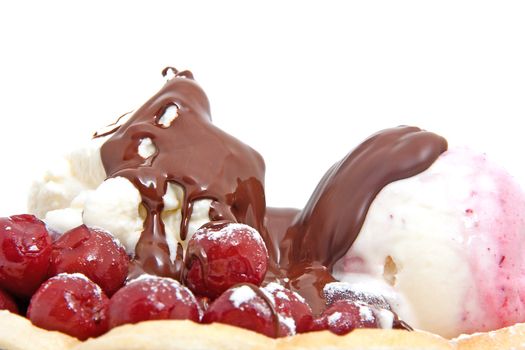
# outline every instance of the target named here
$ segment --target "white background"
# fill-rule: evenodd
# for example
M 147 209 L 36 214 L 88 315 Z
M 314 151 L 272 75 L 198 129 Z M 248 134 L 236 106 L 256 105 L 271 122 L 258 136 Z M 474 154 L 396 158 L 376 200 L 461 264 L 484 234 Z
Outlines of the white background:
M 266 1 L 258 3 L 245 1 L 185 1 L 136 1 L 48 1 L 2 1 L 0 8 L 0 216 L 24 211 L 26 192 L 31 180 L 52 163 L 52 158 L 63 153 L 121 114 L 139 106 L 162 85 L 160 70 L 168 65 L 191 70 L 208 94 L 215 124 L 256 148 L 265 158 L 267 166 L 267 196 L 269 204 L 301 207 L 326 169 L 370 134 L 381 129 L 402 124 L 413 124 L 443 134 L 451 143 L 469 144 L 503 163 L 521 182 L 525 184 L 524 134 L 521 121 L 525 115 L 525 4 L 519 1 L 383 1 L 340 2 L 332 1 Z

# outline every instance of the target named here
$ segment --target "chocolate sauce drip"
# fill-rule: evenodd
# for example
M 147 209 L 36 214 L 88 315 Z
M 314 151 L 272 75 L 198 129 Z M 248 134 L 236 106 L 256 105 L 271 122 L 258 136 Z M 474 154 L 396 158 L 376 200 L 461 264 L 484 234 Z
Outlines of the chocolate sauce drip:
M 131 119 L 117 129 L 101 148 L 102 161 L 108 177 L 124 177 L 131 181 L 140 192 L 146 213 L 143 232 L 136 247 L 135 267 L 147 273 L 180 278 L 179 264 L 171 261 L 161 215 L 164 207 L 163 198 L 169 182 L 174 182 L 183 188 L 184 196 L 181 206 L 182 221 L 181 226 L 181 237 L 186 237 L 194 201 L 201 199 L 212 199 L 211 219 L 222 218 L 245 223 L 257 229 L 268 242 L 272 242 L 264 227 L 265 206 L 264 185 L 264 161 L 256 151 L 214 126 L 211 122 L 209 103 L 205 93 L 193 80 L 190 71 L 178 72 L 174 70 L 176 74 L 161 90 L 134 113 Z M 151 138 L 156 150 L 151 157 L 143 160 L 138 151 L 140 142 L 146 138 Z M 158 122 L 166 108 L 173 105 L 178 107 L 178 114 L 168 128 Z
M 245 286 L 249 287 L 256 295 L 263 300 L 268 307 L 272 316 L 274 328 L 274 338 L 282 337 L 281 330 L 281 323 L 279 315 L 273 302 L 263 290 L 259 287 L 253 284 L 249 283 L 240 283 L 231 288 L 233 288 Z
M 190 249 L 191 246 L 187 249 L 184 260 L 183 269 L 181 273 L 181 279 L 184 283 L 186 281 L 187 273 L 191 268 L 194 262 L 200 264 L 202 279 L 206 288 L 208 288 L 209 264 L 207 255 L 205 250 L 201 246 L 197 246 L 196 249 Z M 207 223 L 202 227 L 207 227 L 213 230 L 220 231 L 224 226 L 229 224 L 231 221 L 223 220 L 218 221 L 212 221 Z
M 180 279 L 183 268 L 182 253 L 178 251 L 176 261 L 171 261 L 166 238 L 166 232 L 161 217 L 164 207 L 163 200 L 169 181 L 180 185 L 184 192 L 181 208 L 181 238 L 186 239 L 194 201 L 201 199 L 212 199 L 209 215 L 211 221 L 223 220 L 240 222 L 252 226 L 260 232 L 267 246 L 270 259 L 266 281 L 278 281 L 305 297 L 315 313 L 319 314 L 326 306 L 322 290 L 326 283 L 336 281 L 331 274 L 332 267 L 349 249 L 360 231 L 371 203 L 382 188 L 394 181 L 413 176 L 427 169 L 447 147 L 446 139 L 414 127 L 401 127 L 384 130 L 372 136 L 328 170 L 303 210 L 266 208 L 264 188 L 264 161 L 256 151 L 214 126 L 211 121 L 208 99 L 189 71 L 180 72 L 168 66 L 163 72 L 164 77 L 170 72 L 174 75 L 159 92 L 134 113 L 131 119 L 121 126 L 109 132 L 114 134 L 101 148 L 102 160 L 108 177 L 122 176 L 130 180 L 140 192 L 146 213 L 143 232 L 136 247 L 134 274 L 145 272 Z M 145 160 L 138 153 L 139 143 L 149 137 L 156 148 L 154 154 Z M 178 107 L 178 114 L 168 127 L 159 123 L 161 116 L 170 105 Z M 205 256 L 192 256 L 205 265 Z M 398 323 L 397 327 L 406 328 L 404 324 Z
M 325 303 L 321 285 L 329 279 L 326 274 L 331 271 L 334 264 L 345 255 L 355 240 L 362 226 L 371 203 L 382 188 L 394 181 L 413 176 L 427 169 L 447 147 L 447 141 L 438 135 L 413 127 L 403 126 L 382 131 L 372 136 L 328 170 L 312 195 L 306 206 L 296 218 L 281 243 L 281 259 L 280 264 L 287 272 L 291 280 L 290 286 L 308 300 L 315 313 L 323 310 Z M 320 269 L 318 265 L 326 267 L 327 271 Z M 299 271 L 290 276 L 290 271 Z M 301 282 L 306 280 L 310 283 Z

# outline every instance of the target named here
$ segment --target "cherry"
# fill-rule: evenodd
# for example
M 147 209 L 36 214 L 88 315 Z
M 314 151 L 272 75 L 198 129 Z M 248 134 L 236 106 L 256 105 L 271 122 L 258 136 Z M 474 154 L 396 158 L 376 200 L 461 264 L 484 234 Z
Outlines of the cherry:
M 129 323 L 136 323 L 148 320 L 175 319 L 188 319 L 196 322 L 200 322 L 201 310 L 196 299 L 190 290 L 182 285 L 177 281 L 170 278 L 144 275 L 130 282 L 114 294 L 110 301 L 109 314 L 109 324 L 110 328 Z
M 37 291 L 32 298 L 26 315 L 34 325 L 49 330 L 56 330 L 84 340 L 90 337 L 96 337 L 106 332 L 108 328 L 108 308 L 109 300 L 100 287 L 81 274 L 61 274 L 46 281 Z
M 313 315 L 311 309 L 304 299 L 298 294 L 284 287 L 277 283 L 270 283 L 262 289 L 270 295 L 275 306 L 276 311 L 283 317 L 285 317 L 293 319 L 295 323 L 295 333 L 303 333 L 311 330 L 313 321 Z
M 338 301 L 345 300 L 364 303 L 375 307 L 381 309 L 392 311 L 392 309 L 390 305 L 383 295 L 374 292 L 370 290 L 365 291 L 356 287 L 356 286 L 346 282 L 333 282 L 325 285 L 323 289 L 327 304 L 329 306 Z
M 2 290 L 0 288 L 0 310 L 7 310 L 13 313 L 14 313 L 18 314 L 19 312 L 18 308 L 15 302 L 11 296 Z
M 257 230 L 243 224 L 220 221 L 206 224 L 196 231 L 189 241 L 186 256 L 186 270 L 185 281 L 189 288 L 197 294 L 214 299 L 229 288 L 240 283 L 250 283 L 256 285 L 261 285 L 267 270 L 268 260 L 268 252 L 264 242 Z
M 241 285 L 233 288 L 226 291 L 213 302 L 206 311 L 202 319 L 203 323 L 210 323 L 217 322 L 231 325 L 255 331 L 271 337 L 294 335 L 295 326 L 292 319 L 286 319 L 277 313 L 272 301 L 263 290 L 254 285 Z
M 30 297 L 45 279 L 47 275 L 51 250 L 51 238 L 47 229 L 44 223 L 33 215 L 24 214 L 4 218 L 0 218 L 0 287 L 14 295 L 20 297 Z
M 124 248 L 114 239 L 112 235 L 100 229 L 88 228 L 84 224 L 65 233 L 53 244 L 51 256 L 51 262 L 49 271 L 50 277 L 62 273 L 82 273 L 101 287 L 108 296 L 112 295 L 123 285 L 128 273 L 129 259 Z
M 361 302 L 357 302 L 346 300 L 340 300 L 335 302 L 327 309 L 323 312 L 319 318 L 315 320 L 313 330 L 327 329 L 336 334 L 341 335 L 346 334 L 356 328 L 379 328 L 379 323 L 374 308 Z

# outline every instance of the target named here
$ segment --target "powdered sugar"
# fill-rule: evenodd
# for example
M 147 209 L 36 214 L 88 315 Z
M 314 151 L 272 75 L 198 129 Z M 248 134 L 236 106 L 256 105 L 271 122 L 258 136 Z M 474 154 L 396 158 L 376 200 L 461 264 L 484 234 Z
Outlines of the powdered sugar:
M 64 296 L 65 301 L 66 299 L 66 304 L 68 309 L 74 312 L 78 312 L 78 303 L 75 299 L 70 291 L 65 291 Z
M 195 238 L 197 240 L 203 239 L 205 237 L 211 241 L 227 241 L 230 245 L 235 245 L 239 244 L 239 239 L 243 236 L 248 235 L 252 238 L 260 243 L 265 246 L 265 244 L 261 236 L 258 231 L 251 227 L 247 225 L 238 223 L 230 223 L 225 225 L 219 230 L 215 230 L 207 229 L 204 231 L 205 235 L 196 235 Z M 242 236 L 237 233 L 242 232 Z
M 117 248 L 126 251 L 126 249 L 119 239 L 115 237 L 112 233 L 103 228 L 94 226 L 96 227 L 91 227 L 89 228 L 105 235 L 109 238 L 110 238 Z
M 88 282 L 92 282 L 91 281 L 88 277 L 81 273 L 61 273 L 52 278 L 58 279 L 62 279 L 65 280 L 71 278 L 81 279 Z
M 384 309 L 391 310 L 390 305 L 382 295 L 373 292 L 362 288 L 362 286 L 358 286 L 345 282 L 333 282 L 325 285 L 323 292 L 329 305 L 330 304 L 338 300 L 349 300 L 358 301 Z
M 94 287 L 94 291 L 95 295 L 97 298 L 101 298 L 103 293 L 100 287 L 95 283 L 91 281 L 88 277 L 81 273 L 61 273 L 51 278 L 50 280 L 56 279 L 61 280 L 67 282 L 67 280 L 72 279 L 79 279 L 84 281 L 88 283 L 92 286 Z M 46 282 L 45 286 L 47 287 L 48 284 Z
M 148 297 L 153 304 L 158 303 L 154 296 L 161 291 L 165 291 L 167 290 L 179 300 L 187 304 L 193 303 L 197 303 L 196 299 L 191 291 L 174 279 L 166 277 L 161 277 L 147 274 L 143 274 L 128 282 L 127 285 L 138 283 L 142 283 L 142 291 L 150 293 Z M 157 307 L 161 305 L 154 305 Z
M 276 291 L 281 291 L 285 289 L 283 286 L 275 282 L 270 282 L 263 288 L 267 291 L 271 293 L 273 293 Z
M 285 292 L 286 289 L 281 285 L 275 282 L 270 283 L 264 287 L 264 290 L 268 292 L 267 294 L 273 299 L 273 295 L 280 299 L 287 300 L 285 301 L 290 301 L 289 297 Z
M 232 294 L 231 294 L 229 299 L 232 304 L 237 308 L 239 308 L 242 304 L 250 302 L 252 300 L 257 297 L 256 293 L 248 286 L 244 285 L 233 289 Z
M 390 329 L 393 327 L 394 321 L 394 315 L 391 311 L 383 309 L 378 309 L 375 314 L 379 322 L 380 327 L 384 329 Z
M 290 300 L 287 294 L 282 291 L 278 291 L 276 294 L 277 297 L 284 300 L 290 301 Z
M 334 313 L 329 316 L 328 316 L 327 320 L 330 327 L 334 327 L 341 318 L 342 317 L 342 313 L 340 312 L 334 312 Z
M 361 320 L 366 321 L 374 321 L 375 318 L 371 308 L 367 305 L 363 304 L 359 304 L 359 313 Z
M 286 317 L 280 314 L 278 314 L 279 323 L 288 329 L 290 335 L 292 335 L 296 334 L 296 325 L 295 320 L 291 317 Z

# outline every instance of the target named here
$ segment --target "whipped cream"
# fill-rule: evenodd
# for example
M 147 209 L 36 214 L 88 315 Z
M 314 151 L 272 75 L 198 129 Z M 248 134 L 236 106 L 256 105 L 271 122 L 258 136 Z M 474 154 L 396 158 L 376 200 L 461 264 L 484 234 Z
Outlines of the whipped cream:
M 43 218 L 50 229 L 57 233 L 61 234 L 82 224 L 92 227 L 99 227 L 109 232 L 124 245 L 129 255 L 133 255 L 142 231 L 145 215 L 140 193 L 130 181 L 122 177 L 106 178 L 100 154 L 100 148 L 107 138 L 97 138 L 90 141 L 86 145 L 67 154 L 40 178 L 35 181 L 31 187 L 28 203 L 29 212 Z M 192 215 L 189 222 L 187 238 L 183 241 L 180 236 L 181 218 L 181 205 L 184 194 L 180 185 L 170 181 L 163 199 L 164 205 L 162 217 L 166 230 L 167 240 L 170 251 L 170 258 L 174 260 L 179 242 L 185 247 L 187 242 L 198 228 L 209 221 L 210 199 L 202 199 L 194 201 Z M 146 139 L 141 142 L 140 150 L 146 158 L 155 153 L 155 145 Z

